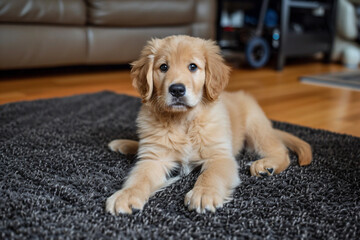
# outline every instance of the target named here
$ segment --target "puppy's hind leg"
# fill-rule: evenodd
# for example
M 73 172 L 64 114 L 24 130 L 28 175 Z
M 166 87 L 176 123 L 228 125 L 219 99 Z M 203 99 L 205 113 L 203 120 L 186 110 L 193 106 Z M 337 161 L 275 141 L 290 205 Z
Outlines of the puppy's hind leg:
M 118 139 L 111 141 L 108 145 L 109 149 L 113 151 L 122 153 L 123 154 L 136 154 L 138 150 L 138 141 L 131 140 L 125 139 Z
M 259 154 L 262 158 L 252 163 L 250 169 L 251 175 L 256 176 L 266 176 L 280 173 L 289 167 L 290 161 L 287 149 L 272 127 L 270 121 L 266 117 L 264 113 L 260 110 L 249 120 L 246 132 L 246 140 L 249 146 Z
M 275 131 L 272 129 L 268 131 L 270 132 L 262 133 L 262 136 L 251 136 L 247 139 L 252 139 L 247 142 L 252 142 L 253 147 L 257 153 L 261 155 L 263 158 L 253 162 L 250 168 L 251 175 L 256 176 L 266 176 L 280 173 L 285 170 L 289 166 L 290 162 L 287 149 L 279 139 L 271 132 Z

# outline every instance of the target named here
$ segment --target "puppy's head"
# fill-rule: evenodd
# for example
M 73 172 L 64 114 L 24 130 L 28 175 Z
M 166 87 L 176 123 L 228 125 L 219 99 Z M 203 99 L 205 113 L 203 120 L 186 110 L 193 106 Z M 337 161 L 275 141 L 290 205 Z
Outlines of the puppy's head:
M 201 103 L 211 102 L 217 99 L 220 93 L 228 83 L 230 69 L 225 65 L 218 46 L 213 42 L 187 36 L 173 36 L 162 39 L 154 39 L 148 42 L 142 51 L 140 59 L 134 62 L 131 73 L 133 81 L 133 85 L 139 92 L 144 103 L 149 102 L 155 107 L 160 110 L 171 112 L 185 112 L 195 107 Z

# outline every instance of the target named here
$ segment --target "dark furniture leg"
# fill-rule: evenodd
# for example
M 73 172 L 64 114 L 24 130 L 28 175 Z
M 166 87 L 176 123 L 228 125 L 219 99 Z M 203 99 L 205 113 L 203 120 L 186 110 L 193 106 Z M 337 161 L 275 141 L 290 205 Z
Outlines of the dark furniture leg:
M 280 43 L 277 56 L 276 70 L 282 70 L 285 63 L 285 47 L 287 35 L 289 18 L 289 11 L 288 0 L 281 0 L 281 8 L 280 27 Z
M 338 0 L 333 0 L 331 6 L 332 6 L 331 10 L 331 14 L 329 14 L 327 21 L 328 21 L 329 27 L 330 38 L 331 40 L 329 50 L 325 53 L 324 58 L 324 62 L 326 63 L 330 63 L 331 61 L 331 57 L 333 50 L 335 38 L 336 30 L 336 16 L 337 12 Z

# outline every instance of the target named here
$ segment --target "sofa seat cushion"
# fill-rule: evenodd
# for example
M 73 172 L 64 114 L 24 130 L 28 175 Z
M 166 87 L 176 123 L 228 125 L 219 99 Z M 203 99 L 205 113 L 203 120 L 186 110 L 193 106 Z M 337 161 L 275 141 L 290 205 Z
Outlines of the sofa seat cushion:
M 54 27 L 50 25 L 26 24 L 0 24 L 0 69 L 10 69 L 23 68 L 40 67 L 38 66 L 46 67 L 66 65 L 75 65 L 85 63 L 87 58 L 87 47 L 85 43 L 87 42 L 86 28 L 79 26 L 58 26 Z
M 0 0 L 0 22 L 15 23 L 33 23 L 56 24 L 60 24 L 83 25 L 86 23 L 86 3 L 82 0 Z
M 88 6 L 88 23 L 96 25 L 131 27 L 158 26 L 181 25 L 191 23 L 195 18 L 195 0 L 143 0 L 139 1 L 127 0 L 87 0 Z

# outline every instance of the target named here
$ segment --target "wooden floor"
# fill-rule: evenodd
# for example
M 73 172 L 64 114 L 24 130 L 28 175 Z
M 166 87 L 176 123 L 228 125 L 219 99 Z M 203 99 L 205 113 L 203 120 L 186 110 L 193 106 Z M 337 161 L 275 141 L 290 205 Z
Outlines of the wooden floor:
M 316 86 L 299 83 L 298 77 L 307 74 L 313 74 L 333 72 L 343 70 L 342 66 L 334 64 L 325 64 L 316 62 L 285 65 L 284 71 L 278 72 L 270 68 L 258 70 L 242 69 L 234 69 L 232 73 L 230 83 L 227 89 L 231 91 L 242 89 L 254 95 L 270 119 L 317 128 L 325 129 L 341 133 L 346 133 L 360 137 L 360 92 L 348 90 Z M 128 69 L 88 70 L 66 70 L 60 69 L 49 71 L 29 72 L 2 72 L 0 79 L 0 104 L 18 101 L 65 96 L 83 93 L 89 93 L 106 90 L 138 96 L 132 87 Z

